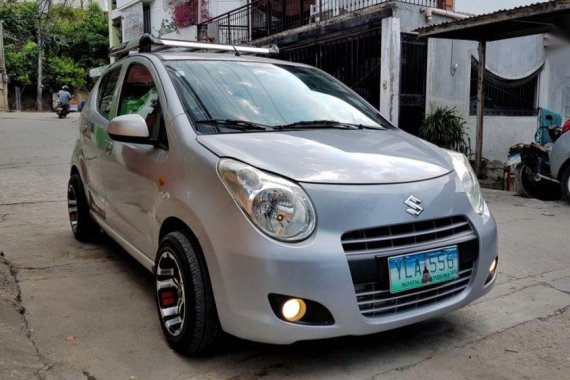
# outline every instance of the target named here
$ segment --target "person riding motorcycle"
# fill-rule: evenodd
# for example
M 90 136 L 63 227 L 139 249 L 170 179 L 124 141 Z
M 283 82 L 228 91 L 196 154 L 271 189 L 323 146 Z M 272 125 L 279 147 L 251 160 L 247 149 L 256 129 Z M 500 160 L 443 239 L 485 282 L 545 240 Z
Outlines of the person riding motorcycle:
M 69 91 L 69 87 L 67 85 L 63 85 L 61 90 L 56 94 L 58 101 L 58 109 L 61 109 L 58 113 L 59 118 L 64 117 L 70 112 L 69 111 L 70 100 L 72 99 L 72 96 Z

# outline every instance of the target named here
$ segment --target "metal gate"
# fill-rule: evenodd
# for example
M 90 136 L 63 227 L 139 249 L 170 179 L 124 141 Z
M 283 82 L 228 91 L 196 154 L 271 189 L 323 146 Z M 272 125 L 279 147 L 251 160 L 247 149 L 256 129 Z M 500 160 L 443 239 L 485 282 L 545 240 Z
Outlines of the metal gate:
M 381 53 L 381 27 L 370 29 L 355 31 L 348 35 L 346 31 L 339 35 L 325 35 L 302 45 L 295 45 L 282 48 L 281 58 L 295 62 L 306 63 L 317 67 L 336 77 L 360 95 L 378 109 L 380 102 L 380 75 Z
M 422 123 L 425 118 L 426 94 L 427 60 L 427 40 L 418 38 L 417 35 L 409 34 L 401 34 L 401 62 L 400 85 L 400 100 L 399 127 L 404 130 L 416 136 Z

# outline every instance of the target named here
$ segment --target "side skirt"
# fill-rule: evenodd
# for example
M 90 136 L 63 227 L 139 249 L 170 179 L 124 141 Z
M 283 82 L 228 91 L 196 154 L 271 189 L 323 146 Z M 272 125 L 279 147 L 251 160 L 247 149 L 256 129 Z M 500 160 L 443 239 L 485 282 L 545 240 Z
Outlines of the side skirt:
M 90 214 L 102 229 L 134 258 L 140 263 L 148 270 L 154 274 L 154 262 L 147 256 L 133 245 L 126 240 L 116 231 L 106 224 L 102 218 L 96 213 L 90 210 Z

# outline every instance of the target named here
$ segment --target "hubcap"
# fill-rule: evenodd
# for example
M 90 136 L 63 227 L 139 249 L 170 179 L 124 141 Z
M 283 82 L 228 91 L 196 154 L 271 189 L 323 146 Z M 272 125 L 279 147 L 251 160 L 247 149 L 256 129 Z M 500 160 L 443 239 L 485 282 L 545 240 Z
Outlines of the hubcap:
M 75 190 L 71 184 L 70 184 L 68 188 L 68 213 L 71 226 L 73 232 L 77 232 L 78 215 L 77 202 L 77 198 L 75 192 Z
M 177 336 L 181 333 L 185 318 L 185 306 L 184 285 L 179 264 L 173 254 L 168 251 L 164 251 L 161 255 L 158 261 L 156 276 L 156 286 L 158 305 L 162 322 L 168 332 L 173 336 Z

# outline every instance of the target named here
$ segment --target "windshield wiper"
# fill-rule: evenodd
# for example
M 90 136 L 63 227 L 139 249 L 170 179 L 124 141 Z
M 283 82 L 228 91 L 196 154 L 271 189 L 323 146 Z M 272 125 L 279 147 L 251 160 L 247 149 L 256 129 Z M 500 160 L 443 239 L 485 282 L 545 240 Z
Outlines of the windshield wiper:
M 212 119 L 208 120 L 202 120 L 195 123 L 202 124 L 220 126 L 224 128 L 229 129 L 247 131 L 266 131 L 272 129 L 270 126 L 257 123 L 240 120 L 222 119 Z
M 276 126 L 273 128 L 280 130 L 296 129 L 309 128 L 327 128 L 350 129 L 358 130 L 365 129 L 380 129 L 379 127 L 348 123 L 330 120 L 315 120 L 311 121 L 301 121 L 289 124 Z

